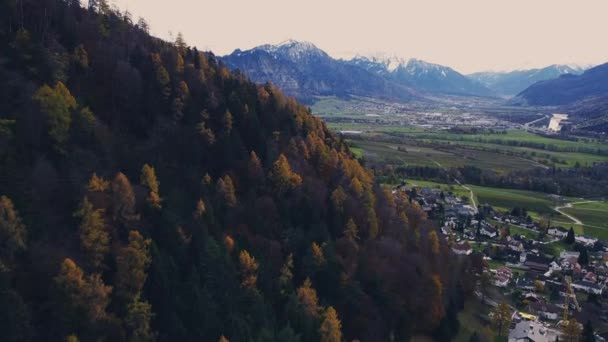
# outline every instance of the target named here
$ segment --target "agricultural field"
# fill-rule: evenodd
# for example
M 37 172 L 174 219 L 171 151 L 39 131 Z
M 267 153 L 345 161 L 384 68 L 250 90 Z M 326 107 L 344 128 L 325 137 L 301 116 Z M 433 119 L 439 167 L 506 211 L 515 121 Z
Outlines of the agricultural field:
M 501 171 L 506 171 L 537 167 L 539 166 L 537 162 L 516 156 L 512 156 L 488 151 L 463 148 L 454 146 L 447 148 L 444 146 L 433 147 L 402 143 L 396 143 L 379 141 L 359 140 L 347 140 L 350 146 L 361 151 L 361 156 L 374 163 L 378 163 L 399 166 L 405 165 L 412 166 L 424 166 L 445 168 L 454 167 L 461 167 L 467 165 L 474 165 L 480 168 Z
M 589 203 L 575 203 L 570 207 L 561 209 L 561 210 L 583 222 L 585 231 L 591 234 L 597 235 L 601 232 L 608 237 L 608 202 L 593 202 Z
M 472 189 L 477 199 L 480 204 L 489 204 L 496 209 L 503 210 L 510 210 L 514 207 L 517 206 L 525 208 L 529 211 L 540 214 L 550 214 L 554 213 L 553 207 L 559 204 L 551 201 L 545 193 L 521 190 L 486 187 L 471 185 L 469 187 Z

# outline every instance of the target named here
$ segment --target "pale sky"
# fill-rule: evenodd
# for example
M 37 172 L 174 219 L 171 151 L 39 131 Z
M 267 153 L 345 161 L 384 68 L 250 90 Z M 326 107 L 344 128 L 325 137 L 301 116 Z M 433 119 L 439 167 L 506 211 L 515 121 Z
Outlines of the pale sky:
M 335 58 L 349 58 L 357 54 L 367 55 L 380 53 L 406 58 L 417 58 L 451 67 L 463 73 L 488 70 L 506 70 L 539 67 L 555 64 L 599 64 L 608 62 L 608 0 L 299 0 L 109 0 L 122 10 L 129 9 L 135 21 L 140 16 L 146 19 L 151 28 L 151 33 L 165 39 L 181 31 L 188 44 L 221 55 L 230 53 L 237 48 L 244 50 L 266 43 L 275 44 L 290 38 L 312 42 Z

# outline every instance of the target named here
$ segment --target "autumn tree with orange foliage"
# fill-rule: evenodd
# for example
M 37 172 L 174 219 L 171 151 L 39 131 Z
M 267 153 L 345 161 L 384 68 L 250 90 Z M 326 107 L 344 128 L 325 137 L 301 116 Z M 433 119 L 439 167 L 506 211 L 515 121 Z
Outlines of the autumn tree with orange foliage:
M 254 257 L 252 257 L 246 250 L 242 250 L 239 255 L 239 259 L 241 274 L 241 287 L 251 290 L 255 290 L 257 281 L 257 272 L 259 266 Z
M 333 307 L 329 306 L 324 313 L 323 318 L 320 329 L 321 342 L 342 342 L 341 322 L 339 319 L 336 311 Z

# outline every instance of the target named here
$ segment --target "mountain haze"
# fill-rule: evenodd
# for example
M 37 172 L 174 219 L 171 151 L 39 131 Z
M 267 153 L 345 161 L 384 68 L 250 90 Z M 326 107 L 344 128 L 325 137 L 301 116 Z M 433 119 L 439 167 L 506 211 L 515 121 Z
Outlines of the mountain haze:
M 606 63 L 587 70 L 580 75 L 565 74 L 557 78 L 538 82 L 527 88 L 520 93 L 513 99 L 513 103 L 518 103 L 532 105 L 563 105 L 593 97 L 599 97 L 608 95 L 608 63 Z
M 519 93 L 535 83 L 541 81 L 556 78 L 564 74 L 579 75 L 586 69 L 578 66 L 560 65 L 552 65 L 547 67 L 539 69 L 519 70 L 508 72 L 484 72 L 474 73 L 466 76 L 477 81 L 493 91 L 498 95 L 503 96 L 513 96 Z

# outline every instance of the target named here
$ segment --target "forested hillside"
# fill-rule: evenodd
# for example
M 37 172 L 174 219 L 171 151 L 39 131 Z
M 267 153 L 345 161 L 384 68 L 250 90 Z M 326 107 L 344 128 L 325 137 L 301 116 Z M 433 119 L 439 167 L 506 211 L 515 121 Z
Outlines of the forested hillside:
M 134 23 L 129 14 L 110 9 L 105 1 L 91 1 L 91 8 L 82 8 L 78 0 L 0 0 L 0 309 L 0 339 L 8 341 L 304 341 L 402 341 L 416 333 L 433 334 L 444 341 L 458 329 L 455 315 L 472 286 L 466 264 L 458 263 L 417 204 L 378 185 L 370 171 L 362 167 L 345 145 L 303 106 L 270 85 L 257 85 L 238 74 L 231 73 L 211 54 L 188 47 L 180 35 L 174 44 L 149 36 L 144 19 Z

